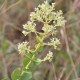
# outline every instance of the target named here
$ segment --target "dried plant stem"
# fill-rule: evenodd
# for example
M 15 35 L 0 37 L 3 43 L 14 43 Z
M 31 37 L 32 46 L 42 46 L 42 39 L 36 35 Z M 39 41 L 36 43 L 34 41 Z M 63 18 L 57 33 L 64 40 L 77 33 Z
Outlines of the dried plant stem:
M 73 69 L 69 72 L 68 76 L 64 79 L 67 80 L 69 80 L 71 73 L 72 75 Z M 76 64 L 75 69 L 79 63 L 80 59 L 80 56 L 77 60 L 75 66 Z
M 65 66 L 62 71 L 58 79 L 58 80 L 62 80 L 61 79 L 63 76 L 66 69 L 66 66 Z
M 2 15 L 13 7 L 20 3 L 22 3 L 20 2 L 24 0 L 19 0 L 19 1 L 15 3 L 6 9 L 6 10 L 1 12 L 0 15 Z M 5 1 L 6 1 L 7 0 L 5 0 Z
M 69 45 L 66 33 L 66 30 L 64 26 L 63 29 L 63 33 L 65 34 L 63 34 L 66 46 L 66 50 L 70 59 L 72 67 L 74 71 L 76 78 L 76 80 L 78 76 L 75 68 L 75 65 L 71 56 L 71 52 L 69 48 Z
M 55 68 L 54 64 L 52 63 L 53 72 L 54 76 L 54 80 L 58 80 L 57 79 Z

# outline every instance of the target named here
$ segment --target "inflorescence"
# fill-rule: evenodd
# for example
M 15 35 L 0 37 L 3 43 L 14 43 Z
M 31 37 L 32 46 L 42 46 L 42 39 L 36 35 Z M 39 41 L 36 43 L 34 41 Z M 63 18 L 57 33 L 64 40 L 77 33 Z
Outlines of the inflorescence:
M 24 30 L 22 32 L 26 37 L 29 33 L 33 32 L 37 35 L 35 36 L 38 37 L 43 40 L 41 40 L 41 41 L 36 44 L 40 46 L 42 45 L 43 46 L 47 45 L 48 46 L 53 46 L 54 49 L 58 49 L 58 47 L 60 44 L 60 40 L 54 36 L 57 35 L 57 28 L 60 27 L 64 26 L 65 25 L 65 21 L 63 15 L 62 17 L 63 14 L 61 10 L 57 11 L 55 11 L 55 3 L 52 3 L 52 5 L 48 5 L 50 4 L 46 1 L 41 5 L 39 5 L 36 9 L 35 7 L 35 11 L 30 14 L 30 21 L 29 21 L 24 25 L 23 26 Z M 18 48 L 20 54 L 26 54 L 30 52 L 34 52 L 33 51 L 35 52 L 35 50 L 38 50 L 36 48 L 31 50 L 31 49 L 28 43 L 30 43 L 26 41 L 22 43 L 19 43 Z M 40 34 L 42 32 L 38 32 L 36 29 L 36 25 L 35 21 L 37 21 L 43 23 L 43 27 L 42 28 L 43 32 L 44 33 Z M 53 57 L 53 52 L 49 51 L 49 52 L 43 60 L 40 61 L 46 61 L 47 60 L 51 61 Z M 49 36 L 48 38 L 50 39 L 50 41 L 46 43 L 46 42 L 43 41 L 46 39 L 46 38 L 49 33 L 51 37 L 52 36 L 51 40 Z

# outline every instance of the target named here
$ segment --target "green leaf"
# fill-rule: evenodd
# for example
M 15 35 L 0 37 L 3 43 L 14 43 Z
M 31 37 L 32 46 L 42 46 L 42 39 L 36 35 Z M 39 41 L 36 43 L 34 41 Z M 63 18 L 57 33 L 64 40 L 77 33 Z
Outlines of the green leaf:
M 37 58 L 39 56 L 35 55 L 35 56 L 32 61 L 33 54 L 26 54 L 23 61 L 23 68 L 25 71 L 26 67 L 28 71 L 30 69 L 31 70 L 38 66 L 40 64 L 40 60 L 39 62 Z M 28 65 L 28 69 L 27 67 Z
M 43 49 L 43 44 L 39 44 L 41 43 L 37 44 L 36 43 L 35 47 L 37 51 L 42 51 Z
M 13 80 L 19 80 L 21 73 L 20 69 L 18 68 L 16 68 L 12 73 L 11 77 L 12 79 Z
M 36 61 L 36 65 L 38 65 L 43 61 L 39 58 L 37 58 Z
M 43 46 L 39 46 L 38 50 L 41 51 L 43 50 Z
M 42 39 L 38 36 L 36 36 L 36 41 L 40 43 L 42 42 Z
M 32 72 L 28 71 L 29 72 L 24 71 L 20 79 L 21 80 L 32 80 Z
M 31 70 L 36 66 L 35 63 L 36 58 L 34 54 L 34 58 L 32 53 L 30 53 L 30 54 L 26 54 L 23 61 L 23 68 L 26 69 L 31 69 Z
M 28 53 L 27 53 L 24 58 L 23 63 L 24 68 L 30 61 L 33 55 L 34 54 Z M 33 62 L 33 61 L 32 60 L 32 62 Z

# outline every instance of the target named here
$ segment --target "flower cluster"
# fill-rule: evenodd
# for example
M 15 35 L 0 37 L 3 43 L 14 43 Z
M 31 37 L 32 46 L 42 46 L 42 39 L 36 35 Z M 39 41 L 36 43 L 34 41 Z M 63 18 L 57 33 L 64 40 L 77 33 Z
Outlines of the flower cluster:
M 42 29 L 44 32 L 44 34 L 47 34 L 51 32 L 51 34 L 52 36 L 57 33 L 57 27 L 60 26 L 64 26 L 65 22 L 64 17 L 62 17 L 62 13 L 63 14 L 61 10 L 55 12 L 54 9 L 55 11 L 55 3 L 51 3 L 53 4 L 51 5 L 50 6 L 46 0 L 43 4 L 38 6 L 39 7 L 34 9 L 36 10 L 30 14 L 30 21 L 27 22 L 27 24 L 23 25 L 24 30 L 22 31 L 24 32 L 22 32 L 25 36 L 31 32 L 37 32 L 36 29 L 36 23 L 35 25 L 34 21 L 38 21 L 43 23 L 44 24 L 42 28 Z M 47 45 L 52 46 L 55 48 L 53 49 L 58 49 L 58 46 L 60 43 L 59 39 L 55 38 L 53 38 L 49 40 L 51 41 L 45 44 L 47 44 Z M 21 43 L 23 44 L 19 44 L 18 49 L 20 53 L 26 53 L 24 52 L 28 50 L 29 51 L 28 49 L 30 49 L 30 47 L 27 47 L 27 43 L 25 42 Z M 44 58 L 47 59 L 47 58 L 48 57 Z
M 46 56 L 42 61 L 50 60 L 48 61 L 51 62 L 53 58 L 53 54 L 50 50 L 49 52 Z
M 26 40 L 25 42 L 19 43 L 18 46 L 18 50 L 20 54 L 25 54 L 27 51 L 29 54 L 30 48 L 30 46 L 28 46 L 28 42 Z
M 30 15 L 30 20 L 33 21 L 38 21 L 43 23 L 44 25 L 42 28 L 42 29 L 45 33 L 48 32 L 52 32 L 52 34 L 56 34 L 57 30 L 55 29 L 60 26 L 64 26 L 66 21 L 65 21 L 63 16 L 61 15 L 63 14 L 61 10 L 57 11 L 55 11 L 55 3 L 51 3 L 53 4 L 51 5 L 50 6 L 46 0 L 43 4 L 38 6 L 38 8 L 35 8 L 35 12 L 32 12 Z
M 42 26 L 42 30 L 46 33 L 48 33 L 54 30 L 52 29 L 54 28 L 53 25 L 46 24 L 45 23 L 43 28 Z
M 34 20 L 32 21 L 36 20 L 42 22 L 48 22 L 50 20 L 54 20 L 52 18 L 53 14 L 52 13 L 55 8 L 54 7 L 54 3 L 52 3 L 52 6 L 49 5 L 47 1 L 46 0 L 43 4 L 38 6 L 38 8 L 35 8 L 35 12 L 32 12 L 30 16 L 31 16 L 31 20 Z M 50 15 L 51 15 L 51 16 L 50 17 Z
M 52 5 L 49 5 L 49 4 L 46 0 L 43 4 L 38 6 L 39 7 L 34 9 L 36 10 L 30 14 L 30 21 L 29 21 L 24 25 L 23 26 L 24 30 L 22 32 L 25 36 L 29 34 L 30 32 L 34 32 L 36 35 L 36 39 L 38 39 L 37 42 L 39 42 L 35 45 L 37 45 L 34 50 L 34 51 L 38 52 L 40 50 L 37 48 L 40 48 L 42 45 L 43 47 L 45 46 L 41 44 L 45 44 L 44 43 L 48 46 L 52 46 L 55 48 L 53 49 L 58 49 L 58 47 L 60 44 L 60 43 L 59 39 L 55 37 L 53 37 L 54 35 L 55 34 L 56 36 L 57 32 L 57 27 L 59 27 L 64 26 L 66 21 L 65 22 L 63 15 L 62 17 L 63 14 L 61 10 L 57 11 L 55 11 L 55 3 L 52 3 Z M 28 54 L 31 50 L 29 49 L 31 49 L 29 45 L 28 47 L 28 42 L 24 42 L 18 45 L 19 54 L 20 53 L 26 54 L 24 53 L 28 52 Z M 38 33 L 36 29 L 36 25 L 35 21 L 37 21 L 43 23 L 43 24 L 42 28 L 43 32 L 41 35 L 39 31 Z M 48 53 L 47 55 L 43 60 L 43 61 L 50 60 L 51 60 L 53 55 L 52 52 L 49 51 L 49 55 Z M 43 42 L 46 40 L 43 40 L 47 37 L 45 36 L 49 36 L 46 34 L 49 34 L 49 32 L 51 37 L 52 35 L 53 38 L 47 43 Z M 38 51 L 36 51 L 37 49 Z
M 63 15 L 62 17 L 63 12 L 60 10 L 58 11 L 53 15 L 55 16 L 54 19 L 53 24 L 54 22 L 54 26 L 64 26 L 66 21 L 65 22 Z
M 36 24 L 30 21 L 28 21 L 27 24 L 23 25 L 23 28 L 26 29 L 22 31 L 24 32 L 22 32 L 25 36 L 31 32 L 35 32 L 35 30 Z
M 60 44 L 60 40 L 57 38 L 53 38 L 49 40 L 51 41 L 47 43 L 49 44 L 46 45 L 52 46 L 55 48 L 53 49 L 58 49 L 58 47 Z

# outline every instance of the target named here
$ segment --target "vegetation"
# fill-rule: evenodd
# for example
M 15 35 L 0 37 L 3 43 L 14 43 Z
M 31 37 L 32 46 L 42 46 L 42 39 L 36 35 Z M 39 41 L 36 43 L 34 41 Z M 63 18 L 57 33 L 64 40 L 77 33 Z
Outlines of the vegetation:
M 23 31 L 22 33 L 26 36 L 32 32 L 34 32 L 36 40 L 35 41 L 36 44 L 35 45 L 33 48 L 30 46 L 28 45 L 31 44 L 27 41 L 20 43 L 19 42 L 18 49 L 20 54 L 24 55 L 23 65 L 22 66 L 21 70 L 17 69 L 12 73 L 12 80 L 32 80 L 32 73 L 31 69 L 42 62 L 49 60 L 49 62 L 51 62 L 53 57 L 53 52 L 49 51 L 46 56 L 47 57 L 42 58 L 44 59 L 37 58 L 40 56 L 38 56 L 41 51 L 43 51 L 44 46 L 53 46 L 54 49 L 58 49 L 58 47 L 60 43 L 59 39 L 58 39 L 55 37 L 57 33 L 57 28 L 60 26 L 64 26 L 65 22 L 64 17 L 62 17 L 62 11 L 59 11 L 55 12 L 54 3 L 52 3 L 51 7 L 47 1 L 46 0 L 43 4 L 38 6 L 38 8 L 35 8 L 35 12 L 32 12 L 30 16 L 31 16 L 30 19 L 31 20 L 26 23 L 28 24 L 23 25 L 24 30 Z M 41 22 L 43 24 L 42 31 L 44 32 L 39 32 L 36 30 L 36 26 L 35 21 Z M 44 42 L 46 38 L 47 39 L 49 38 L 50 40 L 49 42 Z M 51 39 L 49 37 L 51 36 Z
M 80 17 L 79 13 L 80 5 L 80 1 L 78 0 L 47 0 L 47 2 L 43 0 L 18 0 L 20 1 L 14 0 L 1 0 L 0 3 L 0 80 L 54 80 L 79 80 L 80 72 L 80 53 L 79 55 L 80 49 L 79 51 L 80 43 L 79 31 Z M 65 25 L 65 21 L 66 20 L 66 23 Z M 65 20 L 64 20 L 64 18 L 65 16 Z M 63 10 L 63 14 L 62 12 Z M 18 47 L 17 45 L 18 43 Z

